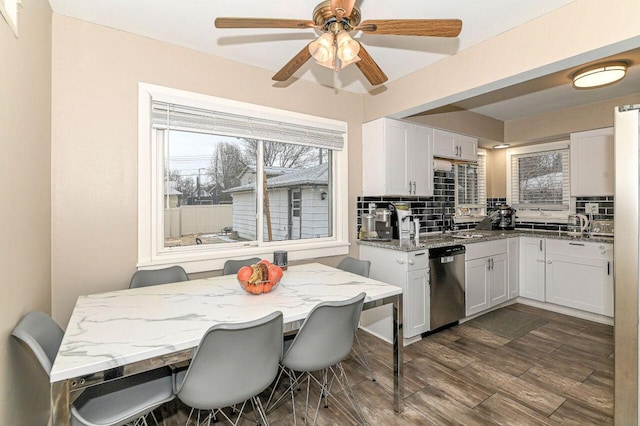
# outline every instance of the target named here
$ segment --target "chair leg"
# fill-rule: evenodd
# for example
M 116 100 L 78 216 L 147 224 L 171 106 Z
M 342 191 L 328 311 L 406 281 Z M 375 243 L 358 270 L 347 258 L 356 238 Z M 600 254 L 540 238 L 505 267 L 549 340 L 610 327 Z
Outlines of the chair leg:
M 356 332 L 355 337 L 358 348 L 356 351 L 355 345 L 352 349 L 355 356 L 354 358 L 368 371 L 371 377 L 371 380 L 375 382 L 376 380 L 374 376 L 373 370 L 363 349 L 357 334 Z

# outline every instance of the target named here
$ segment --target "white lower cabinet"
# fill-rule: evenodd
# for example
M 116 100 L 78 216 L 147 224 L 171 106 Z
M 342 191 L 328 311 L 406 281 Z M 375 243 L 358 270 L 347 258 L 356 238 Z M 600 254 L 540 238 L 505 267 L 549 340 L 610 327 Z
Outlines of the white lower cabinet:
M 465 289 L 466 311 L 467 316 L 483 311 L 506 301 L 510 298 L 508 282 L 509 271 L 508 262 L 508 242 L 506 239 L 493 241 L 469 244 L 466 246 L 465 269 Z
M 519 237 L 513 237 L 508 239 L 508 264 L 509 268 L 508 277 L 508 283 L 509 299 L 516 298 L 519 294 L 519 273 L 520 251 L 520 241 Z
M 545 301 L 545 246 L 546 242 L 544 238 L 520 237 L 519 253 L 520 257 L 519 268 L 519 296 L 543 302 Z
M 613 299 L 614 295 L 613 282 L 613 248 L 611 244 L 584 242 L 577 241 L 573 242 L 560 240 L 548 240 L 546 246 L 546 301 L 556 304 L 612 317 L 614 313 Z
M 360 258 L 371 261 L 370 277 L 380 281 L 402 287 L 403 291 L 403 330 L 405 339 L 419 335 L 430 330 L 430 300 L 428 250 L 422 250 L 407 252 L 362 245 L 360 249 Z M 362 324 L 365 329 L 374 328 L 373 332 L 380 335 L 384 338 L 390 337 L 391 328 L 390 317 L 385 320 L 384 330 L 377 330 L 374 322 L 379 322 L 379 318 L 374 318 L 375 314 L 364 310 Z

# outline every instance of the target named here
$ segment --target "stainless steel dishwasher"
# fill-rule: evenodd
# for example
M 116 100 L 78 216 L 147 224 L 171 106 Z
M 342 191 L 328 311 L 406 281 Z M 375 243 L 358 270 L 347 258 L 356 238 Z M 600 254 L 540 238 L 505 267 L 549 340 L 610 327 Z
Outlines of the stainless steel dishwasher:
M 432 331 L 465 317 L 465 248 L 462 244 L 444 247 L 429 249 L 430 287 L 430 330 Z

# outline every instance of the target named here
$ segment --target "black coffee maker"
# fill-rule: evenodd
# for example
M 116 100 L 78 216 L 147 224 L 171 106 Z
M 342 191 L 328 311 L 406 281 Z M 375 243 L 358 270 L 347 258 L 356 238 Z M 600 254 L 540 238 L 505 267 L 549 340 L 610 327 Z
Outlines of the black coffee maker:
M 496 206 L 497 220 L 493 222 L 493 229 L 506 230 L 513 230 L 515 227 L 515 214 L 516 210 L 513 208 L 505 204 L 501 204 L 503 205 Z
M 476 225 L 476 230 L 513 230 L 515 227 L 515 221 L 516 217 L 515 215 L 516 209 L 513 208 L 505 204 L 497 206 L 494 211 L 490 212 L 486 218 Z

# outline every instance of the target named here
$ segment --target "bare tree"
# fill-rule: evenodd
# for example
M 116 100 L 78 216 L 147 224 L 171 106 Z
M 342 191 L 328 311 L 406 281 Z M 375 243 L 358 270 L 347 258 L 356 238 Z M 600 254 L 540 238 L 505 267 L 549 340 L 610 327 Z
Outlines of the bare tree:
M 318 148 L 309 146 L 269 141 L 263 141 L 263 154 L 265 166 L 270 166 L 292 168 L 299 168 L 318 164 L 322 162 L 323 156 L 322 151 Z M 246 158 L 257 158 L 257 154 L 258 140 L 252 139 L 244 139 L 245 145 L 245 152 Z
M 171 182 L 175 182 L 174 188 L 182 194 L 179 197 L 182 205 L 186 199 L 193 195 L 196 189 L 195 183 L 192 177 L 186 176 L 182 176 L 179 170 L 168 170 L 168 180 Z
M 208 173 L 214 184 L 218 185 L 223 189 L 227 189 L 240 185 L 239 176 L 247 164 L 242 150 L 235 144 L 227 142 L 220 142 L 216 147 L 212 156 L 208 170 Z

